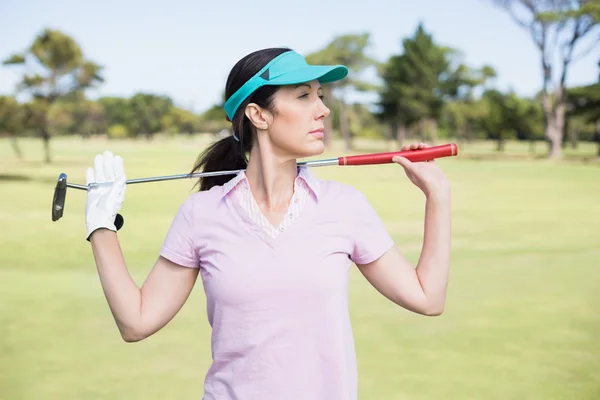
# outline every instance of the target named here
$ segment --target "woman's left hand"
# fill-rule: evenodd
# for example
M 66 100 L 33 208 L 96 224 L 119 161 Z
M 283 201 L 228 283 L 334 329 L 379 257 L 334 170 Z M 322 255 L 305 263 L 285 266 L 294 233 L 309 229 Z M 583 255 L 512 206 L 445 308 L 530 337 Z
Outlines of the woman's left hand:
M 407 176 L 416 186 L 420 188 L 427 197 L 434 195 L 447 195 L 450 189 L 450 185 L 444 173 L 434 160 L 418 162 L 412 162 L 404 157 L 396 156 L 391 160 L 402 166 Z M 401 148 L 402 151 L 409 150 L 417 150 L 429 147 L 427 144 L 420 142 L 406 145 Z

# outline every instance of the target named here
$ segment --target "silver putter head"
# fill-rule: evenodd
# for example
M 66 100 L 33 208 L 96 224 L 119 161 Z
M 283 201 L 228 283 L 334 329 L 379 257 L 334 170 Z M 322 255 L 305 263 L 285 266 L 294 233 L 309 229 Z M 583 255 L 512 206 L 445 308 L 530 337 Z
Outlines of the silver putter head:
M 53 198 L 52 207 L 52 221 L 56 221 L 60 219 L 63 215 L 65 205 L 66 195 L 66 191 L 69 186 L 67 183 L 67 176 L 65 173 L 61 173 L 58 178 L 57 183 L 55 187 Z M 124 219 L 121 214 L 117 214 L 114 222 L 118 231 L 123 227 L 124 223 Z M 85 189 L 85 186 L 71 184 L 70 187 L 74 187 L 78 189 Z
M 66 196 L 67 184 L 67 176 L 65 173 L 61 173 L 58 178 L 57 183 L 55 187 L 52 205 L 52 221 L 57 221 L 62 217 L 64 209 Z

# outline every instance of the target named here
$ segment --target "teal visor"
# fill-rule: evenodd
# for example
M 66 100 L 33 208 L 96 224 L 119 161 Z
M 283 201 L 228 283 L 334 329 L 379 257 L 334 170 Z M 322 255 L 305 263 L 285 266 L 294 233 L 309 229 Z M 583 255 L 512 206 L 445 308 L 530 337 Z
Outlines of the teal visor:
M 328 83 L 340 80 L 346 77 L 348 73 L 347 67 L 340 65 L 308 65 L 303 56 L 293 51 L 289 51 L 280 55 L 275 58 L 259 71 L 226 101 L 224 107 L 230 121 L 232 120 L 237 110 L 244 101 L 258 89 L 263 86 L 270 85 L 287 85 L 304 83 L 314 80 L 318 80 L 321 84 Z

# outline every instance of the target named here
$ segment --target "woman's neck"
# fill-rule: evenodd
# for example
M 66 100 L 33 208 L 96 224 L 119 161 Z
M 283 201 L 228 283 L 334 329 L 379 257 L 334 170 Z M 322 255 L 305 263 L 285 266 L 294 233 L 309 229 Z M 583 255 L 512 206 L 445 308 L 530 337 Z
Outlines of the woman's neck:
M 255 145 L 251 151 L 248 166 L 246 170 L 246 174 L 253 196 L 258 204 L 264 211 L 275 212 L 287 210 L 294 192 L 294 184 L 297 174 L 297 167 L 296 160 L 287 158 L 279 157 L 273 152 L 261 152 L 259 146 Z

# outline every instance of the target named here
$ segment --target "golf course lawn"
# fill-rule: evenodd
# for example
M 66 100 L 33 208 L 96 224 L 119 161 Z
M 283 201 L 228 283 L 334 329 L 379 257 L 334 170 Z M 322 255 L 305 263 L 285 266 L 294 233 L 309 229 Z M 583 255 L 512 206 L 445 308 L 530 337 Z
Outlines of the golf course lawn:
M 446 312 L 437 318 L 412 314 L 379 295 L 355 269 L 351 273 L 350 307 L 359 368 L 359 398 L 381 400 L 464 399 L 592 400 L 600 397 L 600 164 L 592 159 L 597 149 L 589 143 L 574 149 L 567 148 L 565 160 L 551 161 L 541 158 L 546 146 L 538 143 L 535 156 L 528 153 L 528 145 L 508 142 L 504 154 L 495 154 L 495 142 L 461 144 L 459 156 L 437 160 L 452 183 L 453 235 L 451 272 Z M 208 139 L 186 138 L 107 142 L 101 139 L 56 138 L 51 142 L 53 162 L 45 165 L 40 140 L 20 139 L 24 159 L 17 159 L 8 139 L 0 139 L 0 354 L 0 400 L 201 399 L 204 375 L 210 363 L 210 333 L 200 279 L 184 308 L 164 329 L 144 341 L 126 344 L 119 335 L 102 292 L 89 244 L 85 239 L 85 191 L 68 188 L 64 215 L 59 221 L 51 222 L 52 196 L 58 175 L 63 171 L 73 183 L 85 183 L 85 171 L 97 153 L 109 149 L 124 157 L 127 178 L 187 173 Z M 363 191 L 386 224 L 401 251 L 415 264 L 418 260 L 423 232 L 424 196 L 408 179 L 399 165 L 313 168 L 318 177 L 346 182 Z M 194 187 L 188 179 L 128 186 L 122 212 L 126 223 L 118 235 L 130 272 L 140 286 L 153 265 L 175 212 Z M 356 152 L 390 151 L 385 145 L 357 141 Z M 340 144 L 322 159 L 346 154 Z

